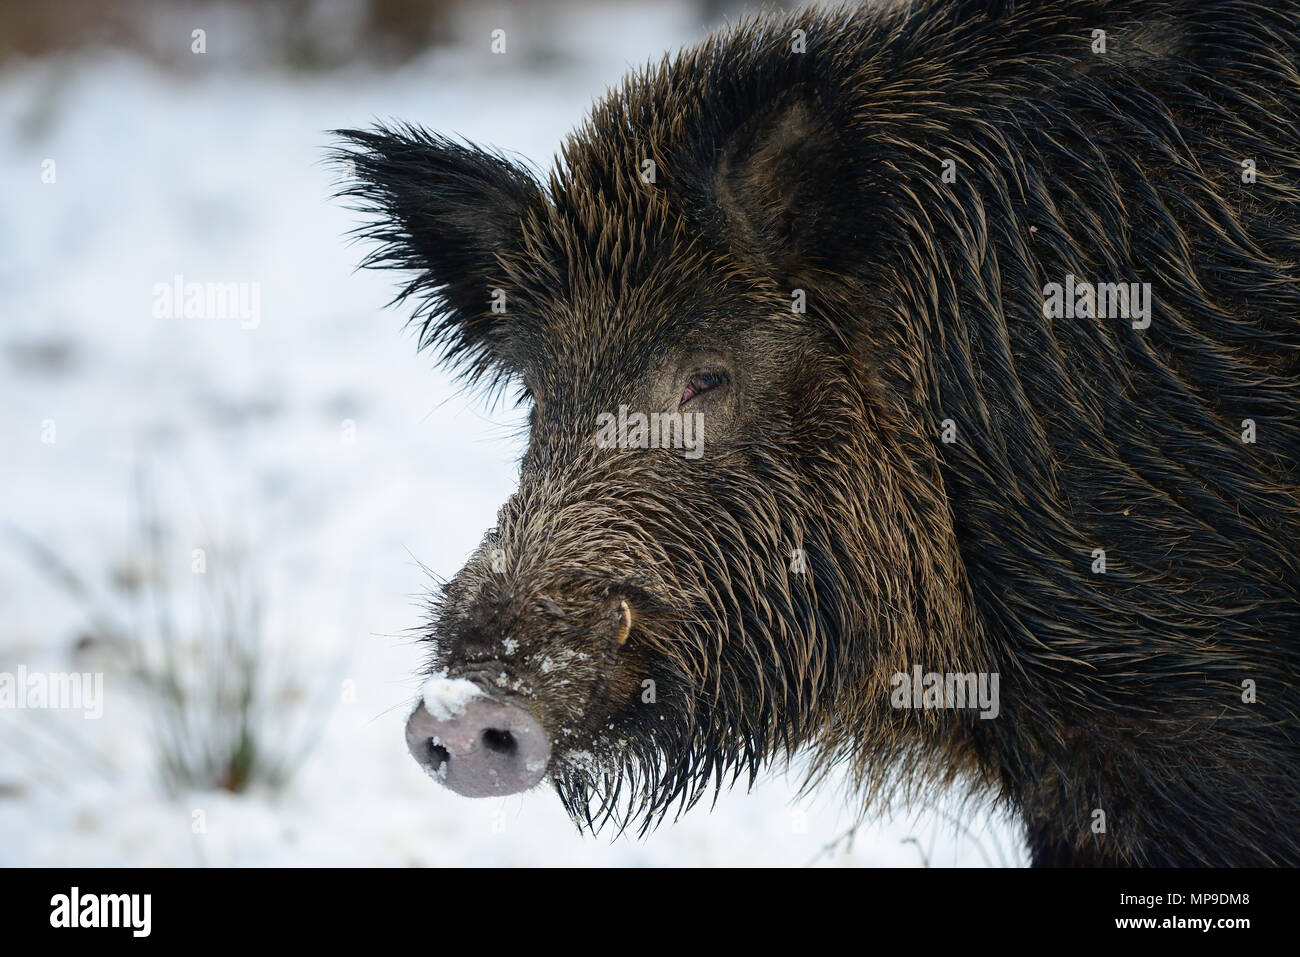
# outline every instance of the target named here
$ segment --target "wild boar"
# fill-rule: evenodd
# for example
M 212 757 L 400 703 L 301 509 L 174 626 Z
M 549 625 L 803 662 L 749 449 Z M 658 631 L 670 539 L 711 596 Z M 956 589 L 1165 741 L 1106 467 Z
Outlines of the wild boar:
M 364 214 L 370 266 L 404 269 L 422 341 L 479 387 L 511 390 L 530 412 L 518 489 L 463 569 L 436 594 L 428 632 L 432 689 L 406 726 L 412 754 L 461 794 L 511 794 L 549 777 L 580 826 L 651 824 L 714 789 L 802 751 L 814 777 L 843 764 L 867 805 L 961 785 L 1017 812 L 1035 865 L 1300 864 L 1300 775 L 1295 682 L 1300 664 L 1300 13 L 1297 2 L 916 2 L 752 18 L 630 76 L 595 106 L 544 180 L 510 157 L 412 126 L 344 131 L 345 195 Z

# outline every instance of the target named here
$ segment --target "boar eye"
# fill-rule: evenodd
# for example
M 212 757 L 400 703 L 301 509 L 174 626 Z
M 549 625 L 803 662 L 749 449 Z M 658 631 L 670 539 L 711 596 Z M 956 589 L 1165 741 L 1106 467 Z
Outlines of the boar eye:
M 678 405 L 684 405 L 702 393 L 717 389 L 727 384 L 728 378 L 725 373 L 712 371 L 703 371 L 692 374 L 688 380 Z

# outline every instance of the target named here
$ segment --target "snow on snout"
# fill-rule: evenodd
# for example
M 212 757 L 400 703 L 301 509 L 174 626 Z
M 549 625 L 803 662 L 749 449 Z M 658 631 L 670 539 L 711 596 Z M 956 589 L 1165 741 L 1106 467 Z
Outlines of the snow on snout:
M 472 682 L 465 679 L 451 679 L 444 677 L 435 676 L 428 679 L 422 687 L 420 696 L 427 712 L 436 720 L 447 720 L 463 713 L 469 702 L 476 698 L 484 696 L 482 691 Z M 414 707 L 419 708 L 419 700 Z

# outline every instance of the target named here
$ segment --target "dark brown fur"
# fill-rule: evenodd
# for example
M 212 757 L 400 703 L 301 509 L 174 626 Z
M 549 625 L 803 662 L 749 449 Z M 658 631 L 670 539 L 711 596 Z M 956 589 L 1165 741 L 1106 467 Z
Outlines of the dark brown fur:
M 844 762 L 866 799 L 914 798 L 958 780 L 1018 811 L 1036 864 L 1300 864 L 1300 796 L 1294 684 L 1300 661 L 1300 15 L 1296 3 L 932 2 L 752 20 L 629 78 L 569 140 L 546 187 L 513 161 L 412 128 L 350 133 L 351 195 L 380 218 L 364 232 L 381 243 L 369 264 L 412 268 L 424 338 L 478 382 L 517 384 L 533 412 L 519 488 L 483 545 L 435 602 L 432 668 L 469 676 L 530 706 L 556 741 L 550 776 L 576 819 L 652 819 L 802 747 L 819 771 Z M 701 369 L 725 373 L 725 384 L 692 401 L 706 416 L 706 455 L 592 447 L 598 412 L 676 409 L 683 383 Z M 999 673 L 1002 714 L 891 708 L 890 678 L 917 665 L 928 671 Z M 1152 322 L 1043 318 L 1043 286 L 1067 277 L 1152 283 Z M 635 615 L 627 644 L 617 642 L 623 600 Z M 506 291 L 508 315 L 490 312 L 491 289 Z M 1092 52 L 1092 29 L 1107 30 L 1110 54 Z M 808 313 L 791 311 L 792 289 L 806 290 Z M 1095 548 L 1107 549 L 1107 573 L 1091 572 Z M 807 554 L 808 574 L 791 572 L 793 549 Z M 1256 162 L 1258 181 L 1242 184 L 1242 159 Z M 956 160 L 957 182 L 942 182 L 942 160 Z M 1257 421 L 1257 443 L 1240 438 L 1245 418 Z M 791 52 L 793 30 L 806 32 L 806 53 Z M 944 419 L 955 423 L 957 442 L 940 442 Z M 1258 702 L 1243 702 L 1244 680 L 1258 684 Z

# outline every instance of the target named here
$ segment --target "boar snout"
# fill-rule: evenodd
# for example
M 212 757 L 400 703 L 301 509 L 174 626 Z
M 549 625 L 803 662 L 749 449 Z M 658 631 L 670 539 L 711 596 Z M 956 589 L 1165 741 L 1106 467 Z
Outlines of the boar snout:
M 501 796 L 525 791 L 539 782 L 546 772 L 551 750 L 549 739 L 542 726 L 525 708 L 477 695 L 448 707 L 444 701 L 422 700 L 406 723 L 406 738 L 409 751 L 418 763 L 435 779 L 457 793 L 469 797 Z

